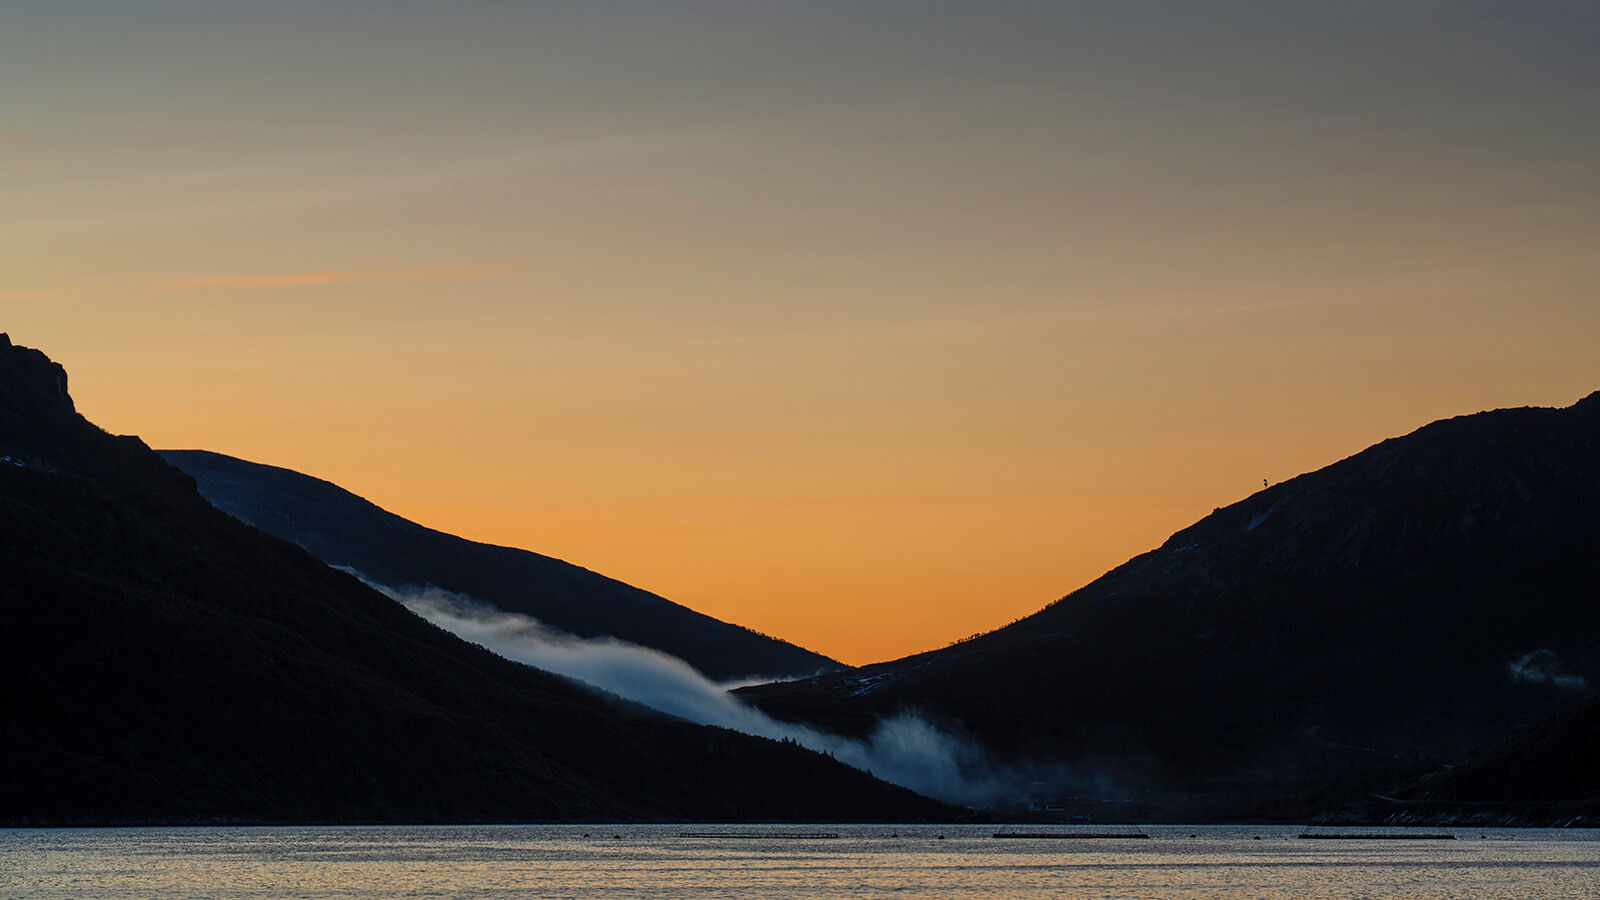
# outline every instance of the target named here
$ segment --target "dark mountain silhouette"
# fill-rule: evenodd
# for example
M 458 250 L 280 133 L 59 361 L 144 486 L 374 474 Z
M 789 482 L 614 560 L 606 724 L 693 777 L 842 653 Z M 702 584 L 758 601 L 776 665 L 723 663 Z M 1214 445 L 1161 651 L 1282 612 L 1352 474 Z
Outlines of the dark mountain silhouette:
M 1369 797 L 1345 809 L 1320 817 L 1326 823 L 1447 826 L 1452 825 L 1500 826 L 1511 825 L 1560 826 L 1600 824 L 1600 698 L 1592 698 L 1522 730 L 1501 743 L 1472 757 L 1464 765 L 1426 775 L 1378 796 Z
M 265 821 L 506 821 L 658 818 L 725 819 L 896 819 L 940 814 L 941 806 L 798 747 L 678 721 L 490 654 L 432 626 L 354 578 L 213 508 L 186 477 L 133 437 L 111 437 L 75 413 L 62 367 L 0 335 L 0 772 L 0 824 L 83 824 L 231 819 Z
M 881 714 L 908 707 L 965 730 L 1017 765 L 1053 763 L 1043 792 L 1089 800 L 1118 799 L 1126 816 L 1227 819 L 1303 816 L 1455 763 L 1591 693 L 1600 678 L 1600 402 L 1600 392 L 1567 409 L 1509 409 L 1445 420 L 1261 492 L 1212 515 L 1041 611 L 1000 630 L 936 651 L 847 673 L 741 692 L 773 715 L 855 735 Z
M 395 589 L 430 585 L 485 601 L 503 610 L 531 616 L 552 627 L 583 637 L 608 635 L 678 656 L 714 680 L 802 677 L 844 669 L 839 663 L 794 645 L 709 617 L 645 591 L 564 562 L 522 550 L 477 543 L 421 526 L 387 511 L 329 482 L 284 469 L 199 450 L 158 451 L 169 462 L 194 477 L 203 496 L 220 509 L 268 533 L 301 546 L 331 566 L 352 568 L 374 582 Z

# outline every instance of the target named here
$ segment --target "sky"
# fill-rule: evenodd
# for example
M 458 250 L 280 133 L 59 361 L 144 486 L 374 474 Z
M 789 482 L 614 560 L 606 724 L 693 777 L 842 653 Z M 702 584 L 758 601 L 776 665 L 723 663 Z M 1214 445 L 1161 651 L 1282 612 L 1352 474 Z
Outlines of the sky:
M 102 427 L 164 449 L 207 449 L 324 477 L 412 520 L 462 536 L 552 555 L 856 665 L 931 649 L 1031 613 L 1221 506 L 1439 418 L 1510 406 L 1566 406 L 1600 387 L 1600 7 L 1590 2 L 943 2 L 661 2 L 0 0 L 0 329 L 66 365 L 79 410 Z

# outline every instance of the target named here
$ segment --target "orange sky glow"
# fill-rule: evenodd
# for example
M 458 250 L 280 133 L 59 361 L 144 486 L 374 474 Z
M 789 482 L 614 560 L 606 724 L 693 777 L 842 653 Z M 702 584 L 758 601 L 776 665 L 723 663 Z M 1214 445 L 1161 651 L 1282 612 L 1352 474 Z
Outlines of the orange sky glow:
M 13 13 L 0 29 L 0 329 L 67 366 L 79 409 L 101 426 L 163 448 L 205 448 L 326 478 L 425 526 L 555 556 L 856 665 L 931 649 L 1033 612 L 1219 507 L 1439 418 L 1504 406 L 1567 405 L 1600 387 L 1600 115 L 1590 12 L 1542 1 L 1488 12 L 1427 3 L 1255 4 L 890 4 L 344 5 L 147 2 L 112 8 L 67 0 Z

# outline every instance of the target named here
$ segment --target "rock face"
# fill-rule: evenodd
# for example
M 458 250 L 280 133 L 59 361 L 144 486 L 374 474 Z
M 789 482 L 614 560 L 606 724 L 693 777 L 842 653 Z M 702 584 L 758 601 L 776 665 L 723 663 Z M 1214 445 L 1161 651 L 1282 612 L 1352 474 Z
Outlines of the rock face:
M 37 350 L 13 346 L 8 334 L 0 333 L 0 441 L 0 465 L 46 467 L 45 452 L 54 449 L 41 441 L 42 433 L 36 424 L 46 424 L 56 427 L 70 427 L 76 413 L 67 388 L 66 371 Z
M 9 334 L 0 333 L 0 398 L 7 409 L 31 408 L 34 413 L 59 414 L 76 412 L 67 388 L 67 376 L 64 369 L 37 350 L 12 345 Z
M 354 569 L 373 582 L 397 589 L 433 586 L 488 602 L 503 610 L 533 616 L 545 624 L 582 637 L 609 636 L 678 656 L 714 680 L 805 677 L 844 669 L 839 663 L 801 648 L 707 616 L 650 593 L 556 559 L 525 551 L 468 541 L 403 519 L 333 484 L 286 469 L 256 464 L 204 450 L 160 451 L 164 458 L 196 479 L 201 493 L 219 509 L 272 535 L 297 544 L 330 565 Z
M 346 574 L 215 509 L 199 495 L 193 482 L 134 438 L 109 436 L 73 412 L 61 369 L 38 352 L 9 345 L 0 343 L 0 454 L 24 462 L 0 468 L 0 825 L 155 823 L 213 819 L 290 822 L 519 821 L 591 819 L 896 819 L 940 814 L 941 806 L 797 747 L 676 721 L 491 654 L 439 630 Z
M 1040 612 L 999 631 L 942 650 L 850 673 L 744 692 L 772 714 L 853 732 L 880 712 L 908 706 L 961 726 L 1016 763 L 1056 765 L 1062 794 L 1136 800 L 1150 817 L 1289 818 L 1326 810 L 1351 797 L 1454 763 L 1591 693 L 1600 676 L 1600 393 L 1566 409 L 1511 409 L 1440 421 L 1222 509 Z

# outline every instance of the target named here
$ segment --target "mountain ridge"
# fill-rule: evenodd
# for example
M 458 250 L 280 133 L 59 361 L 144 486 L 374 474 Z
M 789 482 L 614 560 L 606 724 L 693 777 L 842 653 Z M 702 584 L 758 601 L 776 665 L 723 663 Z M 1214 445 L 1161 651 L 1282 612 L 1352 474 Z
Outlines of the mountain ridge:
M 193 479 L 168 464 L 136 438 L 111 436 L 74 412 L 62 368 L 34 349 L 13 347 L 7 337 L 0 345 L 0 487 L 0 767 L 0 825 L 171 824 L 185 822 L 482 822 L 486 821 L 923 819 L 948 815 L 947 808 L 799 747 L 684 722 L 500 657 L 435 627 L 352 577 L 217 510 L 199 495 Z
M 330 565 L 357 571 L 365 578 L 394 590 L 436 587 L 491 604 L 504 611 L 531 616 L 546 625 L 580 637 L 612 637 L 675 655 L 716 681 L 804 677 L 847 668 L 836 661 L 781 640 L 703 614 L 659 596 L 567 562 L 525 550 L 471 541 L 409 521 L 331 482 L 288 469 L 251 462 L 204 450 L 161 450 L 162 457 L 194 478 L 203 496 L 225 513 L 306 549 Z
M 1600 674 L 1600 522 L 1600 398 L 1598 392 L 1565 409 L 1521 408 L 1441 420 L 1223 507 L 1067 596 L 1010 625 L 952 646 L 848 673 L 740 691 L 777 717 L 854 734 L 875 716 L 912 708 L 970 733 L 1010 760 L 1074 765 L 1100 774 L 1171 815 L 1232 818 L 1304 815 L 1464 759 L 1584 695 L 1558 685 L 1595 685 Z M 1523 658 L 1543 660 L 1544 672 L 1516 672 Z

